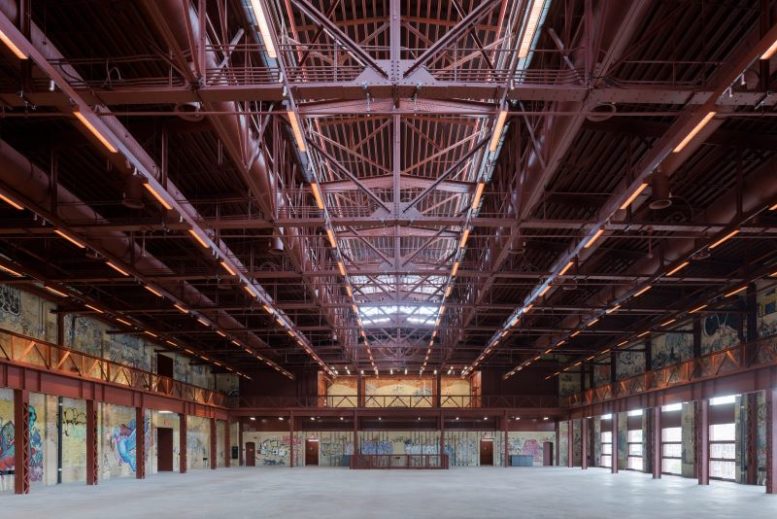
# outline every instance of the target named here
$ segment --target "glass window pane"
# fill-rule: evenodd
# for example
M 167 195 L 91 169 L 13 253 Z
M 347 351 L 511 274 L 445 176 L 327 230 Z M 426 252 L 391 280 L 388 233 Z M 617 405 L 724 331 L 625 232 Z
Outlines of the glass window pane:
M 628 433 L 628 442 L 641 443 L 642 441 L 642 430 L 640 429 L 638 430 L 629 430 Z
M 638 456 L 642 456 L 643 452 L 642 444 L 640 443 L 635 444 L 631 442 L 628 446 L 628 453 L 629 455 Z
M 612 433 L 611 431 L 601 432 L 601 439 L 602 443 L 611 443 L 612 441 Z
M 731 461 L 711 461 L 709 469 L 710 469 L 710 475 L 711 477 L 727 479 L 735 479 L 735 462 Z
M 628 468 L 634 470 L 643 470 L 643 461 L 642 457 L 629 457 L 628 460 Z
M 663 459 L 662 462 L 662 472 L 672 474 L 681 474 L 682 468 L 681 460 L 677 459 Z
M 611 467 L 611 456 L 609 455 L 604 455 L 602 456 L 601 457 L 601 465 L 605 467 Z
M 612 454 L 612 444 L 604 444 L 603 442 L 602 447 L 602 454 Z
M 678 442 L 682 441 L 682 427 L 673 427 L 671 428 L 666 428 L 662 429 L 662 441 L 667 442 Z
M 667 457 L 682 458 L 682 444 L 672 443 L 670 444 L 662 444 L 663 456 Z
M 736 454 L 735 443 L 716 443 L 710 445 L 710 458 L 718 458 L 734 460 L 736 458 Z
M 729 423 L 725 424 L 715 424 L 710 426 L 710 441 L 734 441 L 736 433 L 736 427 L 734 423 Z

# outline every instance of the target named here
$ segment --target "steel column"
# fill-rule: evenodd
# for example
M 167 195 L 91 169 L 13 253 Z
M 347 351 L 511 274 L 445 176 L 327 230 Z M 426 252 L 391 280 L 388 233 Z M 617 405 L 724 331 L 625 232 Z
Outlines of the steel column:
M 14 467 L 15 473 L 15 494 L 28 494 L 30 490 L 30 435 L 29 418 L 30 420 L 29 392 L 25 390 L 17 390 L 14 390 L 14 423 L 15 463 Z
M 660 406 L 657 406 L 652 409 L 651 418 L 652 416 L 650 442 L 651 452 L 652 474 L 653 479 L 660 479 L 662 475 L 662 410 Z
M 294 415 L 291 411 L 289 418 L 289 451 L 290 459 L 289 463 L 291 464 L 289 466 L 291 469 L 294 465 Z
M 179 472 L 182 474 L 186 473 L 188 468 L 187 457 L 187 415 L 184 413 L 179 414 Z
M 230 420 L 226 420 L 228 421 L 224 421 L 225 434 L 224 445 L 225 452 L 224 457 L 224 464 L 225 468 L 230 468 L 231 464 L 231 424 Z
M 758 429 L 758 393 L 748 393 L 746 396 L 746 416 L 745 420 L 746 434 L 746 450 L 745 454 L 746 470 L 746 483 L 752 485 L 757 484 L 758 476 L 758 456 L 757 451 Z
M 766 492 L 770 494 L 777 494 L 777 392 L 777 388 L 765 391 L 766 409 Z
M 86 401 L 86 485 L 98 485 L 99 466 L 98 449 L 98 437 L 97 403 L 91 399 Z
M 570 468 L 574 466 L 574 419 L 570 419 L 568 422 L 567 439 L 567 455 L 568 459 L 567 462 L 567 466 Z
M 217 424 L 215 418 L 210 418 L 210 450 L 209 457 L 211 471 L 217 469 Z
M 581 468 L 587 471 L 589 463 L 588 459 L 590 440 L 590 433 L 589 418 L 582 418 L 581 421 L 581 450 L 582 454 L 581 463 Z
M 135 408 L 136 412 L 135 423 L 135 438 L 136 444 L 135 448 L 136 452 L 136 479 L 145 479 L 145 459 L 146 455 L 145 448 L 146 439 L 145 420 L 145 409 L 142 405 Z
M 618 424 L 619 416 L 618 412 L 612 412 L 611 428 L 612 432 L 612 436 L 611 473 L 616 474 L 619 470 L 619 459 L 618 452 L 619 448 L 618 431 Z
M 509 467 L 509 453 L 508 430 L 508 420 L 507 411 L 505 411 L 502 416 L 503 440 L 504 447 L 503 449 L 504 453 L 503 460 L 504 467 Z
M 702 399 L 695 402 L 695 426 L 696 448 L 696 469 L 699 485 L 709 485 L 709 399 Z

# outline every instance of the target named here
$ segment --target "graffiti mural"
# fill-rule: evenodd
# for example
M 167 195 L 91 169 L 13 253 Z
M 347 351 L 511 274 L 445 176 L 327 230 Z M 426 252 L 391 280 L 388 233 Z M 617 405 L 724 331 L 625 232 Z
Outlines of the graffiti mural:
M 616 356 L 617 378 L 620 379 L 626 378 L 640 374 L 645 371 L 645 353 L 638 351 L 625 350 Z M 645 344 L 639 344 L 634 347 L 639 349 L 643 349 Z
M 777 289 L 773 287 L 768 289 L 764 287 L 759 286 L 759 291 L 757 296 L 758 316 L 758 333 L 759 337 L 769 337 L 777 335 Z M 762 281 L 759 285 L 764 284 Z
M 43 464 L 43 445 L 42 436 L 37 418 L 37 412 L 34 406 L 30 406 L 29 410 L 30 414 L 29 418 L 30 436 L 30 480 L 33 482 L 39 482 L 43 480 L 44 469 Z M 6 471 L 13 470 L 15 464 L 14 423 L 10 420 L 4 421 L 0 415 L 0 470 Z
M 719 313 L 705 316 L 702 323 L 702 354 L 708 354 L 723 349 L 735 346 L 739 343 L 738 331 L 740 327 L 740 316 L 736 314 Z
M 692 357 L 693 353 L 693 337 L 691 333 L 669 333 L 656 337 L 652 343 L 652 368 L 657 369 L 684 361 Z
M 117 461 L 119 465 L 127 464 L 132 472 L 135 472 L 137 467 L 136 452 L 136 423 L 135 419 L 131 419 L 127 423 L 113 427 L 110 434 L 111 440 L 111 446 Z M 150 429 L 150 420 L 146 417 L 144 421 L 145 442 L 146 452 L 149 452 L 151 438 Z
M 544 442 L 555 442 L 555 431 L 546 431 L 530 432 L 514 431 L 508 433 L 508 451 L 509 455 L 517 455 L 532 456 L 534 466 L 542 466 L 543 462 L 543 446 Z

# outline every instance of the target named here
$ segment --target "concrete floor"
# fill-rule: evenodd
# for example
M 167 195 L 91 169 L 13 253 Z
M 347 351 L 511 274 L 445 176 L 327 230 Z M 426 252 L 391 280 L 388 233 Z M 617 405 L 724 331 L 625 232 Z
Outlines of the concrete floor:
M 146 517 L 168 517 L 229 519 L 242 518 L 368 518 L 433 517 L 438 519 L 540 517 L 556 518 L 609 517 L 649 518 L 725 517 L 777 518 L 777 496 L 766 496 L 764 488 L 714 482 L 708 487 L 700 487 L 692 480 L 670 477 L 655 481 L 645 474 L 626 472 L 613 476 L 606 469 L 528 468 L 463 468 L 444 471 L 353 471 L 346 469 L 324 468 L 279 468 L 239 468 L 192 472 L 186 475 L 170 474 L 154 475 L 145 480 L 120 479 L 103 482 L 97 487 L 66 485 L 33 489 L 34 494 L 28 496 L 0 495 L 0 515 L 4 518 L 112 519 Z

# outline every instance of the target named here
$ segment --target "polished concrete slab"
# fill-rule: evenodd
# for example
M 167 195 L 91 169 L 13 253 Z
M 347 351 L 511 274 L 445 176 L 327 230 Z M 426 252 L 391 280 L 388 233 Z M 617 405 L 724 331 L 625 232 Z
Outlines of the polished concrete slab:
M 709 487 L 700 487 L 692 480 L 674 477 L 654 480 L 647 474 L 624 472 L 614 476 L 604 469 L 530 468 L 462 468 L 443 471 L 354 471 L 340 468 L 276 468 L 239 468 L 192 472 L 185 475 L 171 474 L 154 475 L 145 480 L 121 479 L 106 481 L 95 487 L 68 485 L 38 488 L 29 496 L 0 496 L 0 515 L 4 518 L 104 518 L 171 517 L 230 519 L 239 518 L 437 518 L 584 518 L 655 518 L 720 517 L 777 518 L 777 496 L 766 495 L 763 488 L 714 481 Z

